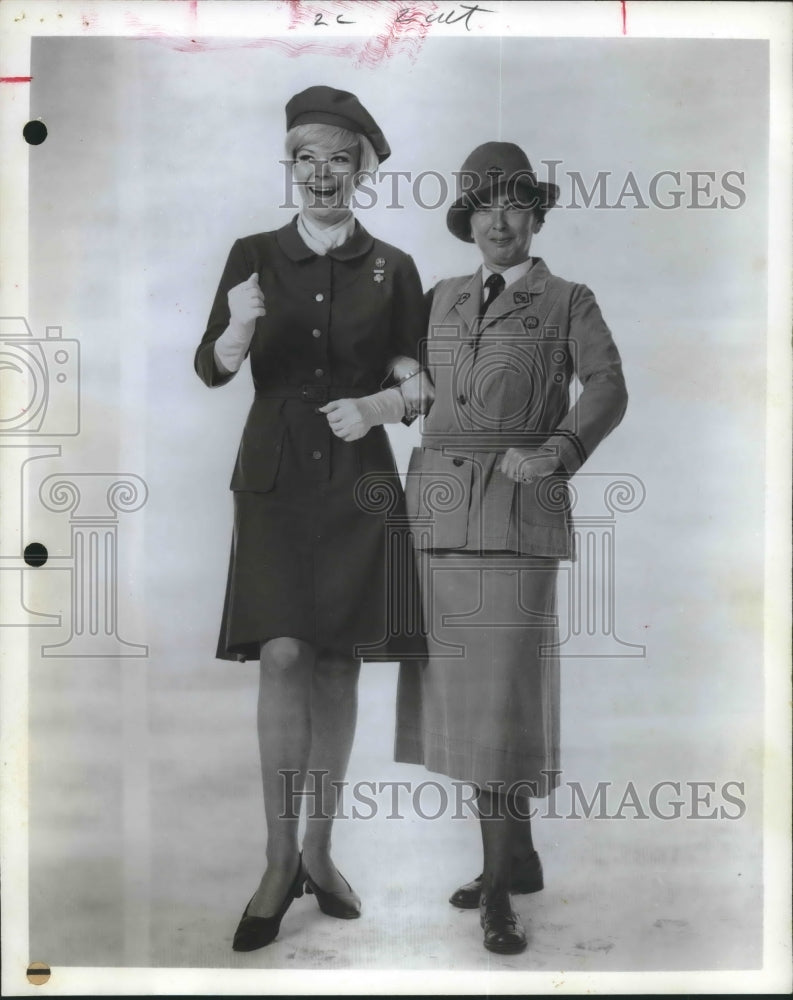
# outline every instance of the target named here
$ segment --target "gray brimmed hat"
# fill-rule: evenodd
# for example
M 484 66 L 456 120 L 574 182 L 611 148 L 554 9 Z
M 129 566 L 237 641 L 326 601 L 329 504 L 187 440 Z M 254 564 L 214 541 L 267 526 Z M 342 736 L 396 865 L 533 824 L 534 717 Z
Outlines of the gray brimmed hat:
M 474 242 L 470 228 L 469 216 L 475 208 L 486 207 L 496 194 L 505 193 L 513 204 L 527 208 L 549 209 L 557 202 L 560 192 L 558 185 L 539 181 L 527 156 L 519 146 L 505 142 L 488 142 L 479 146 L 469 154 L 457 176 L 457 198 L 447 212 L 447 226 L 456 237 L 466 242 Z
M 292 97 L 286 104 L 286 121 L 287 131 L 297 125 L 306 124 L 326 124 L 343 128 L 368 137 L 381 164 L 390 155 L 391 150 L 385 137 L 376 122 L 354 94 L 326 86 L 312 86 Z

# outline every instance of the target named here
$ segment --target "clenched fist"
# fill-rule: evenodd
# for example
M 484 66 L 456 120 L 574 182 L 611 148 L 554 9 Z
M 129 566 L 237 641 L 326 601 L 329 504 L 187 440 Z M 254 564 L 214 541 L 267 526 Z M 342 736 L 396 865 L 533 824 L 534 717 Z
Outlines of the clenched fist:
M 350 442 L 360 439 L 370 430 L 371 424 L 368 418 L 367 408 L 363 399 L 346 398 L 332 401 L 320 408 L 320 412 L 326 414 L 332 432 L 338 437 L 345 441 Z
M 253 327 L 257 318 L 265 316 L 266 312 L 263 293 L 259 285 L 258 273 L 254 272 L 247 280 L 233 287 L 228 293 L 228 302 L 231 320 L 229 324 L 239 327 Z

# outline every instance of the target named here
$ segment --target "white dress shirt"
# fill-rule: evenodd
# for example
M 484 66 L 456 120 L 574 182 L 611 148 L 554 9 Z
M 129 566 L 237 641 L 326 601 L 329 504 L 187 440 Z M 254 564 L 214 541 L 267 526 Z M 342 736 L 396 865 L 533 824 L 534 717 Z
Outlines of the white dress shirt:
M 506 269 L 500 272 L 493 271 L 483 263 L 481 267 L 482 271 L 482 279 L 483 287 L 487 279 L 493 274 L 501 274 L 505 282 L 505 288 L 517 281 L 528 273 L 534 262 L 533 258 L 528 258 L 527 260 Z

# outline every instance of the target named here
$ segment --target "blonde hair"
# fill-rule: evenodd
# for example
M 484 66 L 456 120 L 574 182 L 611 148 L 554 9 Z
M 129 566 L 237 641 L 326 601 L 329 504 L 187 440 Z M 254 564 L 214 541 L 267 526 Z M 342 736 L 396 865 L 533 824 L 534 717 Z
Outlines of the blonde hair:
M 360 174 L 375 174 L 379 165 L 379 159 L 369 139 L 362 134 L 337 126 L 318 123 L 309 123 L 295 126 L 287 132 L 285 139 L 285 150 L 288 158 L 293 161 L 298 150 L 302 147 L 315 144 L 334 149 L 352 149 L 357 152 L 356 183 Z

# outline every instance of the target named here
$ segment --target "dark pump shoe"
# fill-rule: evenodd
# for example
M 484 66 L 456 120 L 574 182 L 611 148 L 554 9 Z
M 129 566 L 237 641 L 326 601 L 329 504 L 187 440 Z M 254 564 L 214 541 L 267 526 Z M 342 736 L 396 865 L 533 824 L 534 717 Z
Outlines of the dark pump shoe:
M 262 918 L 248 915 L 251 899 L 246 907 L 234 936 L 232 946 L 233 950 L 240 952 L 252 951 L 268 945 L 275 939 L 279 931 L 282 919 L 294 899 L 303 895 L 303 882 L 306 877 L 303 868 L 301 855 L 299 860 L 297 873 L 278 910 L 274 915 Z
M 540 891 L 544 888 L 542 865 L 538 854 L 535 850 L 526 862 L 513 863 L 513 874 L 510 891 L 516 894 L 525 894 Z M 481 873 L 477 878 L 457 889 L 450 898 L 449 902 L 456 907 L 464 909 L 474 909 L 478 907 L 480 898 L 482 882 Z
M 512 909 L 509 892 L 504 891 L 487 898 L 483 893 L 480 897 L 480 923 L 484 931 L 484 947 L 489 951 L 501 954 L 515 954 L 523 951 L 527 946 L 526 934 L 520 920 Z
M 341 895 L 324 890 L 315 883 L 306 871 L 305 876 L 305 893 L 315 895 L 320 909 L 324 914 L 341 919 L 354 919 L 361 916 L 361 900 L 351 887 L 344 876 L 339 873 L 347 886 L 349 894 Z

